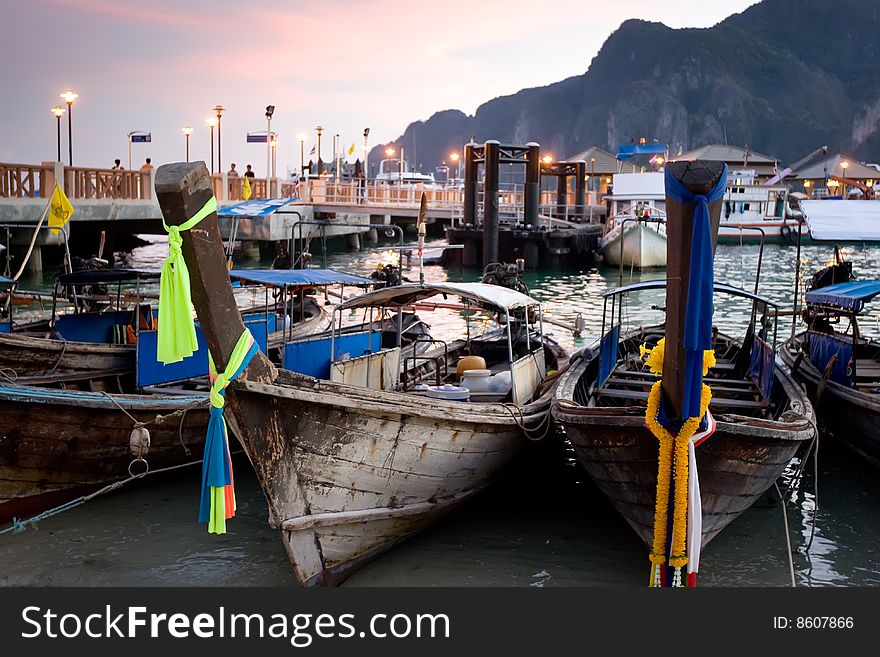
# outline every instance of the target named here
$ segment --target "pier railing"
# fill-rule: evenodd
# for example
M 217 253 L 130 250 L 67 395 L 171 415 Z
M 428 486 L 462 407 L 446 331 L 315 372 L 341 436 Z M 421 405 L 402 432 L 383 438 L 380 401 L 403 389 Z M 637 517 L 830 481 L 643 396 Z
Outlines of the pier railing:
M 41 166 L 18 164 L 11 164 L 1 163 L 0 168 L 0 197 L 9 198 L 33 198 L 40 195 Z

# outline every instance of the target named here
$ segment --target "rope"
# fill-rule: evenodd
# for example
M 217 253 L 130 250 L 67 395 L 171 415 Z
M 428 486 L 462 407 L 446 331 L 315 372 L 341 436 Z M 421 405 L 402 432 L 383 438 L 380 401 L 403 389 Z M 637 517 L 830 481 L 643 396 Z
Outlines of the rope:
M 547 435 L 552 424 L 549 408 L 547 412 L 538 423 L 537 425 L 531 428 L 526 427 L 524 418 L 521 407 L 510 403 L 503 403 L 499 405 L 510 412 L 512 418 L 517 427 L 522 430 L 526 437 L 530 440 L 538 442 L 544 439 Z M 544 428 L 540 436 L 534 437 L 533 434 L 541 429 L 542 425 Z
M 131 419 L 134 424 L 135 428 L 143 427 L 147 424 L 139 421 L 135 418 L 123 407 L 109 394 L 105 390 L 100 392 L 115 405 L 124 413 Z
M 774 487 L 782 502 L 782 508 L 787 550 L 787 554 L 789 570 L 791 582 L 791 587 L 797 587 L 796 582 L 793 561 L 789 527 L 785 500 L 776 482 L 774 482 Z
M 123 480 L 112 483 L 90 494 L 82 496 L 24 520 L 13 518 L 12 525 L 6 529 L 0 530 L 0 535 L 8 533 L 16 534 L 22 532 L 29 526 L 35 525 L 41 521 L 77 507 L 101 495 L 114 491 L 135 480 L 143 478 L 148 475 L 166 472 L 202 463 L 201 460 L 172 466 L 158 470 L 154 470 L 130 476 Z
M 62 361 L 66 353 L 67 343 L 66 338 L 59 333 L 58 335 L 62 341 L 62 346 L 61 351 L 58 358 L 53 366 L 48 370 L 46 374 L 50 375 L 54 373 Z

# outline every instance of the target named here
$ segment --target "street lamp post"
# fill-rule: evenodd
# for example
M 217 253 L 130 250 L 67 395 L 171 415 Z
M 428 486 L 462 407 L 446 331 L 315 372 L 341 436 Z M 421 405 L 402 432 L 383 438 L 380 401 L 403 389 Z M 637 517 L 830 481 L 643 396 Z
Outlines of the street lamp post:
M 301 149 L 301 169 L 300 176 L 304 178 L 304 144 L 306 137 L 305 133 L 300 133 L 297 137 L 300 143 Z
M 222 166 L 221 143 L 221 116 L 224 109 L 219 103 L 214 109 L 217 122 L 217 163 L 218 170 L 222 173 L 223 166 Z
M 213 116 L 206 118 L 205 123 L 210 127 L 211 143 L 211 170 L 212 176 L 215 172 L 214 161 L 214 129 L 218 124 L 218 119 Z
M 364 166 L 363 168 L 365 181 L 368 177 L 368 136 L 370 131 L 370 127 L 364 129 L 363 135 L 364 139 L 364 159 L 363 157 Z
M 69 89 L 60 94 L 60 96 L 67 104 L 68 118 L 68 135 L 69 157 L 69 166 L 72 166 L 72 103 L 78 98 L 78 94 Z
M 57 161 L 61 163 L 61 117 L 66 110 L 61 105 L 57 105 L 49 110 L 56 117 L 57 133 Z
M 340 175 L 340 159 L 339 150 L 341 150 L 340 139 L 340 135 L 337 133 L 334 140 L 334 155 L 335 177 L 338 182 Z
M 848 161 L 842 161 L 841 166 L 843 171 L 841 183 L 842 185 L 842 198 L 846 199 L 847 191 L 847 184 L 845 181 L 847 178 L 847 169 L 849 165 Z
M 190 162 L 189 149 L 189 142 L 190 136 L 193 132 L 193 127 L 186 125 L 181 129 L 185 137 L 185 150 L 186 162 Z
M 323 129 L 320 125 L 316 127 L 317 137 L 317 154 L 318 174 L 319 178 L 323 171 L 323 165 L 321 153 L 321 137 Z
M 265 115 L 267 119 L 267 131 L 266 135 L 267 151 L 266 199 L 271 198 L 271 153 L 272 149 L 271 142 L 271 121 L 275 108 L 274 104 L 266 106 Z
M 449 156 L 450 161 L 457 165 L 457 178 L 461 179 L 461 160 L 459 152 L 452 152 Z
M 393 147 L 388 147 L 385 149 L 385 153 L 387 160 L 391 160 L 391 158 L 395 155 L 396 151 Z M 381 172 L 381 164 L 380 166 L 380 174 Z M 390 174 L 390 169 L 388 172 L 389 176 Z M 384 159 L 383 162 L 384 164 Z

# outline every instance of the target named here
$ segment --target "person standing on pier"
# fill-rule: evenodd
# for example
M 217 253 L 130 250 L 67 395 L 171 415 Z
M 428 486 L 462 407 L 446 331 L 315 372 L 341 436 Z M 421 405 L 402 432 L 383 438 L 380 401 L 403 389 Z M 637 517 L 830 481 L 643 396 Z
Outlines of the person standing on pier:
M 148 172 L 154 168 L 153 164 L 152 166 L 151 158 L 147 157 L 149 158 L 146 158 L 145 163 L 140 167 L 140 171 L 143 172 Z
M 235 167 L 236 167 L 235 163 L 231 163 L 230 168 L 230 169 L 227 174 L 227 176 L 232 177 L 238 177 L 239 173 L 237 172 Z
M 245 177 L 248 177 L 252 179 L 255 178 L 255 174 L 252 169 L 252 165 L 248 164 L 246 166 L 246 171 L 244 174 Z
M 119 159 L 115 159 L 114 162 L 115 163 L 113 167 L 112 166 L 112 170 L 124 170 L 124 168 L 121 164 L 121 160 Z

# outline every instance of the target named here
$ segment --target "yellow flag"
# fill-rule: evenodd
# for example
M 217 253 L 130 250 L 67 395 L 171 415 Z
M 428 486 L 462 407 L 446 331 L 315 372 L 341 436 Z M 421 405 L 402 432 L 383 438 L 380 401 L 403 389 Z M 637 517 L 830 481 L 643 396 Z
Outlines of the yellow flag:
M 244 177 L 244 181 L 242 195 L 243 200 L 249 200 L 252 194 L 251 186 L 249 181 L 249 177 Z
M 50 205 L 48 225 L 52 227 L 51 231 L 53 235 L 57 235 L 73 215 L 74 209 L 61 187 L 56 182 L 53 194 L 50 201 Z
M 353 142 L 352 144 L 348 150 L 347 152 L 349 156 L 353 155 L 355 151 L 355 145 Z

